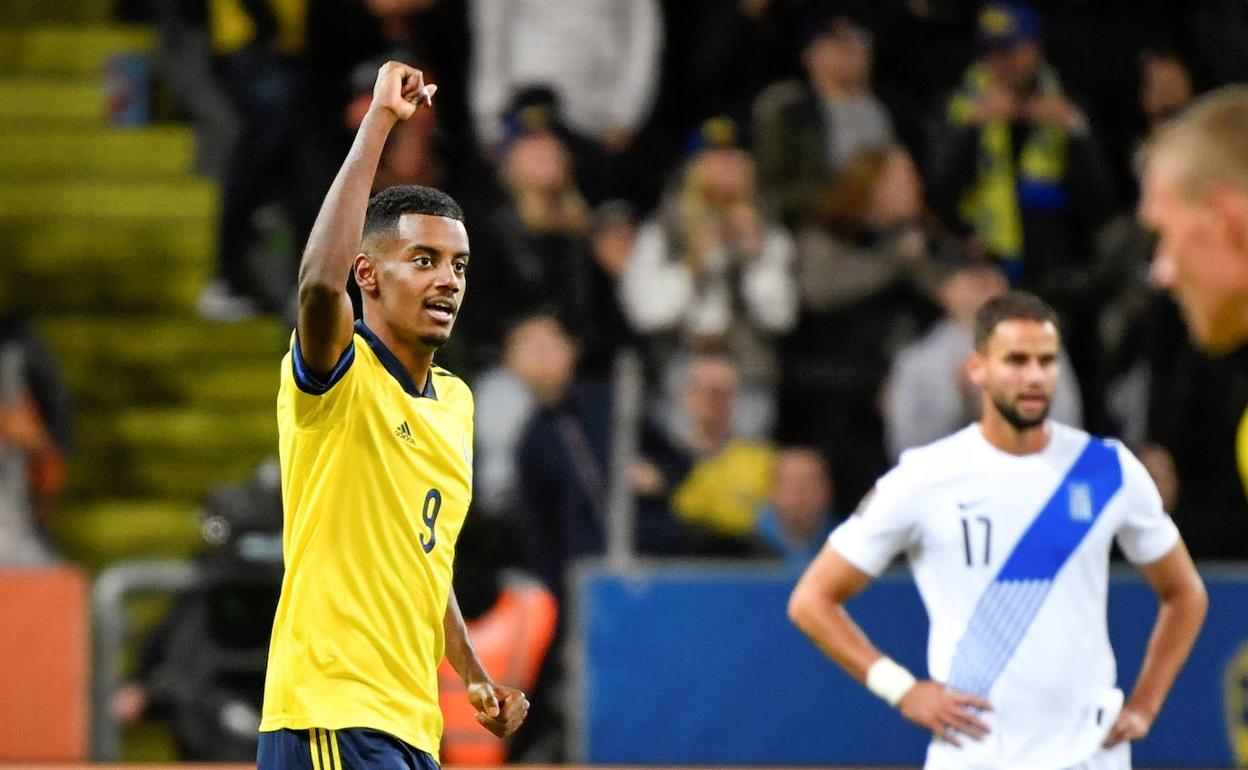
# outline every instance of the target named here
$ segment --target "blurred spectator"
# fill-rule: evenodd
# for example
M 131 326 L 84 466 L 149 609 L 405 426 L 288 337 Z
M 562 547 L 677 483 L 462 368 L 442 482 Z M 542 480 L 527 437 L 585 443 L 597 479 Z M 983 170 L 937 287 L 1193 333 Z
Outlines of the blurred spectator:
M 1184 61 L 1176 53 L 1163 51 L 1147 51 L 1141 56 L 1139 104 L 1148 134 L 1152 133 L 1164 121 L 1175 115 L 1192 100 L 1194 93 L 1192 78 Z
M 800 66 L 796 43 L 799 39 L 805 0 L 711 0 L 707 2 L 662 2 L 666 35 L 664 51 L 663 81 L 652 127 L 677 145 L 708 115 L 726 115 L 744 124 L 750 119 L 751 104 L 763 87 L 799 73 Z M 748 52 L 748 66 L 743 66 L 744 52 Z
M 689 429 L 674 443 L 691 456 L 692 464 L 688 474 L 671 488 L 671 506 L 678 519 L 693 528 L 702 552 L 725 554 L 748 552 L 756 527 L 757 512 L 771 488 L 775 451 L 768 445 L 739 436 L 733 429 L 733 417 L 740 385 L 740 376 L 733 360 L 724 354 L 701 354 L 694 357 L 689 366 L 683 401 Z
M 829 458 L 842 498 L 856 501 L 885 469 L 883 428 L 878 401 L 893 353 L 913 335 L 917 315 L 924 306 L 922 289 L 929 271 L 929 253 L 941 246 L 940 230 L 925 216 L 920 179 L 906 151 L 896 147 L 861 151 L 840 175 L 825 204 L 819 223 L 804 230 L 799 237 L 800 322 L 783 349 L 784 380 L 780 434 L 781 441 L 815 446 Z
M 802 57 L 807 79 L 788 81 L 771 86 L 758 97 L 754 110 L 755 140 L 761 188 L 786 224 L 794 228 L 813 217 L 831 180 L 860 150 L 891 144 L 893 137 L 892 123 L 885 108 L 871 90 L 872 33 L 851 15 L 839 14 L 818 19 L 807 32 Z
M 515 530 L 529 568 L 562 600 L 567 568 L 579 556 L 601 553 L 605 547 L 608 468 L 613 413 L 611 385 L 599 378 L 580 374 L 576 369 L 577 349 L 571 336 L 554 318 L 538 317 L 516 328 L 509 364 L 531 388 L 536 407 L 516 446 L 516 463 Z M 639 552 L 668 553 L 680 548 L 679 534 L 664 507 L 639 505 L 635 543 Z M 535 361 L 520 358 L 525 353 L 533 354 Z
M 374 180 L 374 192 L 393 186 L 415 184 L 439 188 L 444 187 L 446 174 L 444 159 L 440 151 L 439 109 L 431 105 L 420 110 L 409 119 L 397 124 L 387 139 Z M 351 97 L 344 108 L 343 125 L 353 137 L 364 118 L 372 99 L 372 91 L 378 69 L 383 65 L 384 61 L 369 60 L 356 66 L 350 76 Z
M 501 364 L 482 373 L 473 384 L 476 397 L 474 499 L 479 508 L 495 516 L 513 515 L 518 501 L 518 447 L 532 417 L 540 405 L 557 402 L 568 386 L 567 380 L 575 371 L 576 350 L 554 316 L 536 315 L 520 321 L 508 332 Z
M 46 537 L 45 528 L 66 485 L 66 455 L 70 446 L 72 430 L 70 396 L 55 359 L 36 331 L 18 315 L 1 315 L 0 320 L 0 567 L 21 567 L 48 564 L 59 560 L 55 550 Z
M 156 27 L 159 43 L 153 57 L 153 63 L 162 81 L 173 93 L 178 103 L 190 116 L 196 132 L 196 168 L 199 173 L 218 182 L 224 182 L 227 173 L 230 150 L 234 143 L 238 129 L 233 108 L 212 71 L 212 44 L 202 3 L 145 0 L 144 7 Z
M 775 421 L 775 337 L 791 329 L 797 316 L 796 289 L 792 272 L 794 242 L 783 228 L 769 221 L 757 202 L 754 159 L 737 145 L 736 125 L 723 118 L 708 120 L 695 141 L 700 143 L 681 175 L 674 181 L 658 212 L 642 226 L 619 288 L 624 311 L 634 330 L 647 339 L 652 361 L 660 364 L 668 405 L 675 403 L 685 359 L 692 350 L 728 349 L 742 371 L 742 408 L 737 416 L 739 429 L 748 436 L 764 436 Z
M 929 129 L 934 104 L 957 84 L 973 56 L 967 41 L 974 26 L 976 5 L 960 0 L 878 0 L 870 5 L 876 13 L 872 29 L 876 32 L 874 74 L 876 92 L 889 111 L 899 141 L 912 152 L 921 168 L 927 168 L 926 133 Z
M 573 330 L 589 367 L 599 368 L 609 362 L 624 327 L 613 278 L 595 257 L 592 212 L 576 185 L 566 144 L 544 124 L 520 129 L 502 153 L 500 174 L 506 195 L 474 230 L 472 301 L 480 309 L 469 328 L 473 355 L 479 366 L 495 361 L 506 330 L 525 314 L 546 313 L 556 316 L 565 329 Z
M 469 0 L 473 53 L 470 100 L 478 140 L 487 147 L 503 138 L 502 113 L 515 91 L 524 86 L 545 85 L 556 90 L 573 130 L 615 151 L 627 148 L 649 113 L 659 78 L 659 62 L 663 39 L 662 21 L 657 0 L 579 0 L 573 4 L 557 0 Z
M 502 136 L 497 142 L 482 147 L 483 152 L 480 159 L 488 165 L 501 166 L 505 161 L 506 154 L 515 138 L 528 132 L 545 131 L 552 133 L 563 145 L 568 155 L 570 172 L 574 183 L 592 205 L 596 205 L 615 195 L 628 171 L 619 161 L 625 156 L 617 156 L 606 150 L 600 142 L 577 131 L 568 121 L 560 94 L 549 85 L 533 85 L 516 88 L 502 116 L 501 124 Z
M 1011 280 L 1043 284 L 1062 281 L 1061 269 L 1084 258 L 1077 225 L 1096 225 L 1105 213 L 1109 191 L 1101 159 L 1084 114 L 1064 94 L 1056 72 L 1043 60 L 1039 19 L 1031 8 L 1014 2 L 989 4 L 980 14 L 977 42 L 984 55 L 967 71 L 964 83 L 949 100 L 945 121 L 932 152 L 932 197 L 937 208 L 950 222 L 960 222 L 971 231 L 984 251 L 1003 261 Z
M 213 489 L 201 509 L 201 532 L 209 549 L 197 560 L 198 580 L 192 589 L 178 596 L 168 614 L 142 642 L 134 673 L 109 696 L 109 716 L 119 726 L 128 726 L 147 716 L 168 722 L 181 760 L 205 762 L 248 761 L 255 758 L 269 638 L 282 578 L 280 469 L 275 459 L 262 463 L 248 482 Z
M 424 70 L 427 81 L 439 84 L 438 105 L 438 125 L 445 133 L 453 156 L 465 151 L 472 145 L 471 124 L 468 113 L 468 73 L 471 44 L 467 4 L 459 0 L 363 0 L 316 0 L 327 5 L 364 5 L 372 17 L 381 47 L 370 53 L 375 55 L 384 51 L 411 53 L 413 61 Z M 336 8 L 331 12 L 324 14 L 328 36 L 340 35 L 342 10 Z
M 895 463 L 904 450 L 924 445 L 950 434 L 978 419 L 980 411 L 980 393 L 970 381 L 965 365 L 973 350 L 973 329 L 975 314 L 983 303 L 1008 289 L 1006 281 L 998 266 L 980 260 L 961 260 L 945 266 L 937 285 L 937 295 L 945 315 L 920 338 L 901 349 L 894 359 L 885 401 L 886 434 L 890 461 Z M 1064 424 L 1079 427 L 1083 419 L 1078 382 L 1064 352 L 1059 352 L 1060 377 L 1051 405 L 1050 417 Z
M 1104 162 L 1085 114 L 1065 95 L 1057 73 L 1042 57 L 1040 21 L 1034 10 L 1020 2 L 990 3 L 979 13 L 977 43 L 983 56 L 968 69 L 962 86 L 950 97 L 945 118 L 930 154 L 932 203 L 949 223 L 958 223 L 973 235 L 971 251 L 983 251 L 1001 261 L 1012 284 L 1033 291 L 1055 307 L 1062 320 L 1065 345 L 1084 387 L 1083 400 L 1094 428 L 1099 421 L 1099 349 L 1096 333 L 1100 297 L 1114 288 L 1115 276 L 1099 273 L 1090 259 L 1094 231 L 1112 214 L 1113 191 Z
M 258 285 L 250 269 L 254 215 L 261 204 L 276 197 L 285 201 L 295 243 L 302 244 L 334 172 L 319 149 L 320 139 L 315 122 L 307 119 L 309 105 L 305 66 L 307 0 L 209 0 L 209 13 L 219 76 L 233 103 L 240 125 L 222 192 L 216 278 L 199 297 L 198 310 L 203 317 L 221 322 L 245 319 L 262 309 L 282 309 L 287 288 Z
M 776 452 L 773 479 L 769 498 L 760 509 L 757 516 L 757 535 L 769 552 L 783 559 L 786 565 L 803 569 L 821 549 L 837 519 L 833 509 L 834 487 L 826 461 L 818 451 L 809 447 L 787 447 Z

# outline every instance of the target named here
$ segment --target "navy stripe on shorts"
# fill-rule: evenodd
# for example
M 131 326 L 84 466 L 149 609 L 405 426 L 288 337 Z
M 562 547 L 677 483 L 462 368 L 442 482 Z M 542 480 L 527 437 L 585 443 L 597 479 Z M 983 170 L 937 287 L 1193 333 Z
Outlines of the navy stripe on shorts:
M 430 754 L 416 748 L 387 733 L 367 728 L 351 728 L 336 730 L 313 728 L 309 730 L 282 730 L 260 733 L 256 770 L 440 770 L 439 765 Z

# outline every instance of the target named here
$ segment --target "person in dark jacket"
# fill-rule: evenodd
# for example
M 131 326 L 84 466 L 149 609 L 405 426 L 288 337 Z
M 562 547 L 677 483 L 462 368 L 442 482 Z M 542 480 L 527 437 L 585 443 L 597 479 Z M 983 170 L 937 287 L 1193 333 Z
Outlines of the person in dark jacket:
M 1061 318 L 1066 346 L 1084 390 L 1083 399 L 1091 411 L 1089 424 L 1097 424 L 1099 351 L 1095 333 L 1099 299 L 1114 289 L 1091 259 L 1093 236 L 1113 212 L 1113 193 L 1105 163 L 1086 115 L 1065 92 L 1057 71 L 1044 60 L 1039 16 L 1022 2 L 995 2 L 984 7 L 978 18 L 977 44 L 982 53 L 947 102 L 945 114 L 929 154 L 929 191 L 931 204 L 944 221 L 966 235 L 971 253 L 986 254 L 1001 263 L 1013 285 L 1036 293 L 1056 308 Z

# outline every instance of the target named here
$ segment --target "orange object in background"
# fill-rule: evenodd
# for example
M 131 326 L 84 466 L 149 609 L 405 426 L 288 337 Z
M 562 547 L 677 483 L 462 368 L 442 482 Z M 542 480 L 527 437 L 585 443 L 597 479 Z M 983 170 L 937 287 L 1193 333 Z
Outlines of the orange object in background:
M 88 627 L 88 581 L 78 570 L 66 567 L 38 569 L 0 570 L 0 763 L 17 760 L 32 761 L 69 761 L 86 759 L 88 745 L 88 672 L 89 650 Z
M 466 623 L 474 647 L 485 669 L 496 682 L 526 690 L 533 687 L 554 634 L 557 614 L 557 603 L 552 594 L 535 581 L 519 580 L 505 583 L 494 606 L 482 616 Z M 502 764 L 506 756 L 506 744 L 478 723 L 462 682 L 448 660 L 444 659 L 439 669 L 439 699 L 444 719 L 444 731 L 440 757 L 444 765 L 493 766 Z

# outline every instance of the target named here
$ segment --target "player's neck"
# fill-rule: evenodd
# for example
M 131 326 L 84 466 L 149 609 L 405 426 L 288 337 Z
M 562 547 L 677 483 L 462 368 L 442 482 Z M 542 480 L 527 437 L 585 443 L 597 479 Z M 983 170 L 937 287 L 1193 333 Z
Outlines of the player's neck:
M 1046 420 L 1037 426 L 1020 429 L 1011 424 L 993 410 L 986 410 L 978 424 L 981 434 L 994 447 L 1005 453 L 1021 456 L 1038 453 L 1047 446 L 1051 433 L 1050 422 Z
M 366 313 L 365 323 L 373 333 L 386 347 L 410 375 L 415 386 L 419 391 L 423 392 L 429 379 L 434 351 L 423 346 L 416 347 L 402 343 L 385 323 L 371 324 Z

